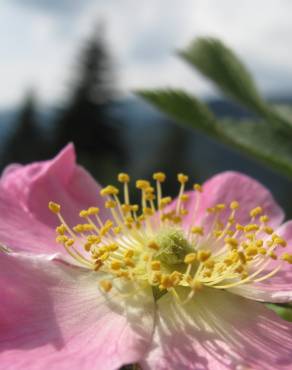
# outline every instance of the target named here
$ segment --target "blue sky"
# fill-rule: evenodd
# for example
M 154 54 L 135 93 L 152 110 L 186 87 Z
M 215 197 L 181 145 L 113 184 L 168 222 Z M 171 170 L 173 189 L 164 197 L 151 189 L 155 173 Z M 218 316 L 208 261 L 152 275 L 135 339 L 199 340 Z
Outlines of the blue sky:
M 107 25 L 107 39 L 115 59 L 120 88 L 124 94 L 128 94 L 132 89 L 149 87 L 174 86 L 183 88 L 202 96 L 215 94 L 213 87 L 176 57 L 175 50 L 184 47 L 195 37 L 203 35 L 219 37 L 235 50 L 242 58 L 254 75 L 262 91 L 266 94 L 272 94 L 292 92 L 292 0 L 247 0 L 243 1 L 225 0 L 151 0 L 144 1 L 130 0 L 10 0 L 1 2 L 0 13 L 1 54 L 0 83 L 0 107 L 12 106 L 20 102 L 26 89 L 35 87 L 43 104 L 52 104 L 64 100 L 78 49 L 85 38 L 89 35 L 96 20 L 103 19 Z

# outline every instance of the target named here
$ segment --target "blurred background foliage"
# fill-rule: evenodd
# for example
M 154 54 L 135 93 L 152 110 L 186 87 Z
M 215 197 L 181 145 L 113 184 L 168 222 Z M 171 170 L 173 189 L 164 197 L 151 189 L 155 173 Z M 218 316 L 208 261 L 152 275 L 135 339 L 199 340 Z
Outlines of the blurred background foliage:
M 237 170 L 254 177 L 269 187 L 290 218 L 292 214 L 291 190 L 292 186 L 292 115 L 291 100 L 282 98 L 266 101 L 259 92 L 250 73 L 233 51 L 216 38 L 197 38 L 186 49 L 179 51 L 177 56 L 212 82 L 218 90 L 217 98 L 203 100 L 181 89 L 138 90 L 135 97 L 120 98 L 115 61 L 106 42 L 104 23 L 94 25 L 91 35 L 76 52 L 67 84 L 66 99 L 55 107 L 44 107 L 39 104 L 37 91 L 30 87 L 23 97 L 22 104 L 17 109 L 0 111 L 0 164 L 1 170 L 11 162 L 27 163 L 52 157 L 70 141 L 75 144 L 79 163 L 85 166 L 100 183 L 105 184 L 115 181 L 117 172 L 129 172 L 135 178 L 146 178 L 159 169 L 169 175 L 164 190 L 174 196 L 178 189 L 175 173 L 182 172 L 188 173 L 193 181 L 201 182 L 218 172 L 226 170 Z M 269 305 L 279 314 L 286 319 L 292 320 L 291 307 Z

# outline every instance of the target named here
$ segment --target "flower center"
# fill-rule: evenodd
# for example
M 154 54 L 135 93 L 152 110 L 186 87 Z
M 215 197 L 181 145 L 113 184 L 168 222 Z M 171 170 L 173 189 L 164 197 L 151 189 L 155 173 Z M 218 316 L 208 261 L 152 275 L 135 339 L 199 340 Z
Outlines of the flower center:
M 106 292 L 110 291 L 117 280 L 130 280 L 141 286 L 152 285 L 153 291 L 163 293 L 170 292 L 177 297 L 176 288 L 180 286 L 190 288 L 189 298 L 204 287 L 211 287 L 219 289 L 225 289 L 243 284 L 262 281 L 275 275 L 281 268 L 284 262 L 292 263 L 292 255 L 284 252 L 279 259 L 277 249 L 287 246 L 287 242 L 268 225 L 269 219 L 260 206 L 249 211 L 250 222 L 244 225 L 237 222 L 237 212 L 240 204 L 235 200 L 228 204 L 217 204 L 210 208 L 206 209 L 203 218 L 201 207 L 202 187 L 195 183 L 191 208 L 186 206 L 190 196 L 184 189 L 189 177 L 183 174 L 178 174 L 179 192 L 177 200 L 173 202 L 170 196 L 163 196 L 161 184 L 165 181 L 165 173 L 158 172 L 153 175 L 155 187 L 147 180 L 138 180 L 135 187 L 141 191 L 141 205 L 131 204 L 128 184 L 130 180 L 129 174 L 119 173 L 118 180 L 123 186 L 123 202 L 119 197 L 119 188 L 110 185 L 101 190 L 101 194 L 105 199 L 105 208 L 111 212 L 111 218 L 105 220 L 101 217 L 99 207 L 93 207 L 80 211 L 79 215 L 84 222 L 71 227 L 67 224 L 61 213 L 61 206 L 53 202 L 49 202 L 49 209 L 58 216 L 61 224 L 57 228 L 57 242 L 61 243 L 73 259 L 85 267 L 107 275 L 107 279 L 100 280 L 100 288 Z M 273 261 L 278 262 L 271 268 Z

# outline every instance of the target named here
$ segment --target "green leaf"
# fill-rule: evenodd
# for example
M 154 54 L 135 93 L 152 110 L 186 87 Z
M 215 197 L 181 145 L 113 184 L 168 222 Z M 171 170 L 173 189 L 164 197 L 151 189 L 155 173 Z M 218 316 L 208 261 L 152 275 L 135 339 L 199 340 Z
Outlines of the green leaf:
M 292 177 L 292 148 L 290 138 L 278 131 L 272 129 L 262 122 L 255 122 L 247 121 L 235 122 L 231 120 L 218 121 L 210 111 L 206 105 L 200 102 L 195 98 L 179 90 L 157 90 L 155 91 L 141 91 L 137 93 L 139 95 L 162 111 L 178 121 L 188 126 L 196 129 L 218 140 L 250 155 L 280 171 Z
M 234 99 L 266 120 L 276 129 L 283 129 L 288 131 L 292 136 L 292 123 L 267 104 L 261 96 L 256 86 L 250 73 L 233 51 L 228 48 L 219 40 L 212 38 L 198 38 L 185 50 L 178 53 L 182 58 L 201 72 L 205 76 L 214 82 L 216 86 L 220 88 L 227 96 Z
M 286 305 L 285 305 L 267 304 L 267 307 L 272 310 L 278 315 L 284 319 L 284 320 L 292 322 L 292 306 Z

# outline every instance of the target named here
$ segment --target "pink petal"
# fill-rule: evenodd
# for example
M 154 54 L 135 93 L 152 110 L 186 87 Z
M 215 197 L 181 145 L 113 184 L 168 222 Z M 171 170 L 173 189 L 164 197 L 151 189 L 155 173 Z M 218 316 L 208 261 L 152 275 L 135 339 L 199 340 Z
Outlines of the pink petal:
M 292 302 L 292 266 L 286 262 L 282 262 L 282 267 L 280 271 L 272 277 L 259 283 L 247 284 L 229 289 L 234 293 L 250 299 L 267 302 L 281 303 Z M 283 237 L 287 241 L 288 245 L 287 247 L 278 249 L 277 252 L 280 258 L 281 254 L 287 252 L 292 254 L 292 221 L 288 221 L 279 227 L 276 231 L 276 233 Z M 280 261 L 276 260 L 271 263 L 268 269 L 264 273 L 268 273 L 278 266 Z
M 227 205 L 227 210 L 221 213 L 221 221 L 226 222 L 230 214 L 228 207 L 233 200 L 240 202 L 240 208 L 236 213 L 236 221 L 245 224 L 250 221 L 249 214 L 250 210 L 258 206 L 262 207 L 264 212 L 270 217 L 270 222 L 271 226 L 276 227 L 283 221 L 284 215 L 283 211 L 276 202 L 268 189 L 255 180 L 243 174 L 231 171 L 224 172 L 214 176 L 203 184 L 203 193 L 193 192 L 189 192 L 190 198 L 185 207 L 189 210 L 189 214 L 184 218 L 184 226 L 188 227 L 193 224 L 199 225 L 202 224 L 207 228 L 212 223 L 214 216 L 206 213 L 206 208 L 211 208 L 217 204 L 224 203 Z M 196 197 L 200 196 L 200 201 L 198 211 L 194 214 L 196 206 Z M 174 207 L 176 202 L 171 205 Z
M 24 166 L 15 165 L 8 167 L 2 176 L 0 183 L 2 201 L 0 206 L 4 211 L 8 208 L 13 215 L 7 221 L 7 212 L 1 212 L 2 231 L 0 229 L 0 241 L 17 249 L 26 250 L 46 251 L 55 244 L 53 229 L 58 223 L 57 217 L 48 210 L 48 202 L 52 200 L 62 205 L 62 213 L 70 225 L 80 223 L 79 211 L 90 206 L 99 206 L 102 210 L 102 217 L 107 218 L 107 214 L 103 207 L 103 201 L 99 194 L 100 187 L 84 169 L 76 165 L 74 148 L 71 143 L 52 160 L 39 162 Z M 37 242 L 38 236 L 40 240 L 38 247 Z M 17 233 L 12 233 L 13 228 Z M 30 223 L 31 228 L 27 227 Z M 46 238 L 47 242 L 43 243 Z
M 148 347 L 152 337 L 154 315 L 153 310 L 152 295 L 144 292 L 138 292 L 130 298 L 122 298 L 116 293 L 111 295 L 100 293 L 98 286 L 99 273 L 74 267 L 55 261 L 50 261 L 48 256 L 36 256 L 32 257 L 19 254 L 6 255 L 0 254 L 0 283 L 1 295 L 0 318 L 0 367 L 6 370 L 41 370 L 58 369 L 62 370 L 87 369 L 106 370 L 117 369 L 123 365 L 140 361 Z
M 158 302 L 158 312 L 157 323 L 152 346 L 146 358 L 142 363 L 143 369 L 160 370 L 206 370 L 213 369 L 220 370 L 227 369 L 280 370 L 292 368 L 291 350 L 292 346 L 292 323 L 286 322 L 277 317 L 274 313 L 266 308 L 262 304 L 247 300 L 229 293 L 207 288 L 197 294 L 192 301 L 184 305 L 178 303 L 169 295 L 163 296 Z

